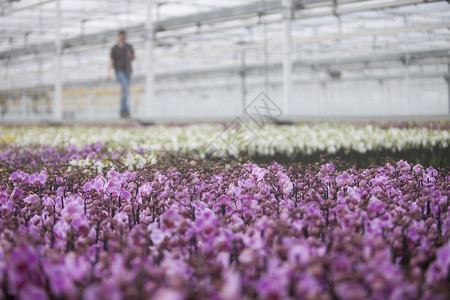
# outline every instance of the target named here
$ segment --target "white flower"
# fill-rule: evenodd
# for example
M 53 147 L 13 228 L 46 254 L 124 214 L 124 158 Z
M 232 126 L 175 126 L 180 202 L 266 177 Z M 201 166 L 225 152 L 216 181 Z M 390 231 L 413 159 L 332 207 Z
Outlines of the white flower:
M 80 149 L 86 145 L 91 145 L 98 141 L 108 145 L 107 150 L 111 152 L 119 152 L 126 149 L 130 152 L 123 160 L 126 165 L 135 168 L 142 168 L 147 162 L 155 163 L 157 154 L 162 151 L 193 152 L 201 154 L 209 143 L 214 143 L 218 148 L 214 155 L 222 155 L 226 153 L 237 155 L 236 151 L 231 151 L 229 145 L 218 140 L 224 129 L 221 125 L 204 124 L 180 127 L 154 126 L 146 128 L 94 128 L 88 127 L 66 128 L 27 127 L 17 128 L 0 128 L 0 143 L 21 147 L 39 144 L 65 148 L 74 145 Z M 396 151 L 420 147 L 438 147 L 447 148 L 450 142 L 450 131 L 421 128 L 383 128 L 371 125 L 365 126 L 335 123 L 320 123 L 311 125 L 302 124 L 287 126 L 268 125 L 263 128 L 251 128 L 252 132 L 243 132 L 245 138 L 255 138 L 248 143 L 238 143 L 234 145 L 240 153 L 248 151 L 252 155 L 270 155 L 279 154 L 294 155 L 299 153 L 308 154 L 323 151 L 330 153 L 356 151 L 362 153 L 367 151 L 388 150 Z M 92 167 L 99 171 L 107 167 L 104 162 L 94 164 L 91 158 L 68 161 L 69 166 Z M 147 155 L 133 154 L 141 147 Z

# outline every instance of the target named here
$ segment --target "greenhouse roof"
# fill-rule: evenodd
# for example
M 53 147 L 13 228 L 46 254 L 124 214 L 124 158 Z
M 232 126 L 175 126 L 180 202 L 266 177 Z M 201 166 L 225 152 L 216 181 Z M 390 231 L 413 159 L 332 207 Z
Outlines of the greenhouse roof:
M 343 1 L 293 0 L 292 19 L 292 55 L 297 66 L 317 67 L 324 64 L 361 63 L 365 64 L 378 61 L 395 61 L 401 65 L 416 57 L 448 61 L 450 46 L 450 6 L 446 1 L 392 0 Z M 155 34 L 155 73 L 160 75 L 169 73 L 187 75 L 205 71 L 223 70 L 240 68 L 244 52 L 247 69 L 280 65 L 282 59 L 283 11 L 281 1 L 265 0 L 255 1 L 175 0 L 153 1 L 152 16 Z M 66 69 L 72 70 L 65 75 L 65 83 L 87 80 L 99 80 L 104 77 L 109 48 L 115 42 L 117 30 L 124 29 L 129 33 L 129 41 L 135 46 L 137 55 L 136 72 L 138 77 L 144 74 L 144 66 L 146 31 L 147 1 L 141 0 L 113 1 L 109 0 L 60 0 L 61 24 L 60 32 Z M 57 1 L 53 0 L 0 1 L 0 64 L 4 65 L 5 78 L 17 73 L 36 72 L 41 76 L 50 70 L 56 47 L 55 42 L 57 35 Z M 34 81 L 23 77 L 1 84 L 0 88 L 26 86 Z M 29 61 L 38 62 L 38 71 L 36 65 Z

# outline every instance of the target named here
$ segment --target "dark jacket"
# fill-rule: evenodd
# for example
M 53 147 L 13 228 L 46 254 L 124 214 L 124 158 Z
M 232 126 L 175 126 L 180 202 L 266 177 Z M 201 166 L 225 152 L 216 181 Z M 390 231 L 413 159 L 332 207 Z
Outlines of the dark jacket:
M 113 61 L 114 68 L 117 74 L 118 71 L 123 71 L 128 73 L 132 73 L 131 60 L 131 59 L 134 55 L 134 51 L 132 46 L 130 44 L 126 43 L 123 47 L 118 47 L 120 46 L 116 45 L 111 49 L 111 53 L 110 56 Z

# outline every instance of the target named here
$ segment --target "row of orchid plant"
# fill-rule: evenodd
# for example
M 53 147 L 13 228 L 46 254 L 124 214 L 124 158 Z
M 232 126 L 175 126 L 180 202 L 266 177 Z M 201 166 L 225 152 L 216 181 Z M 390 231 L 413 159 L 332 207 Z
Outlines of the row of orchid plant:
M 263 127 L 256 127 L 244 122 L 226 125 L 208 124 L 181 126 L 171 126 L 163 125 L 144 128 L 71 127 L 42 127 L 0 128 L 0 144 L 18 146 L 22 147 L 27 146 L 45 145 L 61 148 L 66 148 L 75 145 L 80 148 L 100 141 L 112 149 L 120 151 L 124 149 L 133 150 L 141 149 L 154 152 L 169 151 L 188 153 L 204 153 L 211 149 L 211 144 L 216 148 L 213 154 L 220 155 L 227 154 L 238 155 L 242 154 L 257 155 L 274 155 L 279 154 L 291 156 L 300 153 L 304 154 L 321 153 L 352 152 L 365 153 L 369 151 L 401 151 L 409 149 L 447 149 L 450 141 L 450 132 L 445 123 L 440 126 L 417 126 L 391 127 L 369 124 L 338 124 L 328 123 L 302 124 L 287 126 L 267 125 Z M 237 130 L 233 125 L 239 126 Z
M 62 128 L 8 129 L 0 134 L 11 143 L 0 154 L 0 299 L 230 299 L 449 299 L 450 253 L 449 174 L 447 170 L 399 161 L 366 168 L 342 168 L 335 164 L 285 166 L 275 163 L 258 165 L 240 160 L 226 162 L 206 160 L 190 155 L 148 154 L 161 149 L 194 150 L 204 136 L 220 130 L 201 126 L 141 129 L 135 131 L 120 129 L 69 129 Z M 307 127 L 267 128 L 267 148 L 282 144 L 279 134 L 301 150 L 305 134 L 315 142 L 332 138 L 348 145 L 360 140 L 367 147 L 377 147 L 388 142 L 401 147 L 415 142 L 416 132 L 422 139 L 416 143 L 448 143 L 448 132 L 414 128 L 414 133 L 371 127 L 341 127 L 336 129 L 322 125 Z M 62 147 L 18 148 L 13 145 L 29 146 L 35 143 Z M 98 142 L 82 147 L 73 146 L 79 143 L 90 143 L 97 138 L 110 146 Z

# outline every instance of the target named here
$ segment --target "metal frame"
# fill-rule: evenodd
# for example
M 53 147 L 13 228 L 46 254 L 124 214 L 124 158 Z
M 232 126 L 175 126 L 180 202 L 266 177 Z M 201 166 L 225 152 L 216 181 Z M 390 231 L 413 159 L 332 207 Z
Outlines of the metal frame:
M 301 60 L 293 61 L 293 72 L 303 67 L 313 71 L 328 70 L 332 67 L 338 71 L 342 71 L 348 66 L 352 66 L 357 64 L 363 67 L 367 67 L 371 64 L 391 63 L 396 62 L 403 64 L 407 57 L 410 64 L 421 64 L 423 60 L 431 58 L 436 59 L 441 59 L 440 64 L 450 65 L 450 48 L 446 49 L 431 51 L 420 51 L 401 54 L 396 53 L 379 55 L 375 60 L 373 57 L 361 56 L 351 57 L 337 61 L 330 59 L 322 59 L 305 61 Z M 237 75 L 243 71 L 241 65 L 236 67 L 216 68 L 210 68 L 206 70 L 185 70 L 182 72 L 165 72 L 154 74 L 155 81 L 165 81 L 170 79 L 191 78 L 211 78 L 215 76 L 221 77 L 234 74 Z M 260 74 L 266 69 L 271 72 L 282 71 L 282 63 L 272 63 L 266 66 L 264 65 L 245 65 L 245 71 L 247 75 Z M 62 85 L 65 87 L 83 87 L 106 86 L 111 85 L 110 81 L 104 79 L 93 81 L 89 80 L 85 81 L 67 82 Z M 38 87 L 7 89 L 0 91 L 0 94 L 5 93 L 9 94 L 18 92 L 24 90 L 28 91 L 41 90 L 50 90 L 53 85 L 42 85 Z M 145 83 L 145 76 L 135 76 L 133 80 L 136 83 Z M 443 73 L 443 78 L 447 75 Z M 433 77 L 438 76 L 433 73 Z M 374 78 L 377 80 L 383 78 Z
M 247 1 L 235 0 L 236 5 L 226 7 L 214 0 L 178 1 L 159 1 L 127 0 L 138 4 L 146 22 L 135 22 L 125 27 L 131 39 L 144 50 L 138 58 L 143 68 L 137 69 L 134 83 L 144 80 L 146 105 L 142 111 L 145 118 L 151 119 L 152 102 L 155 97 L 155 81 L 170 78 L 194 78 L 200 76 L 242 75 L 243 104 L 246 99 L 247 86 L 251 84 L 246 78 L 254 73 L 264 72 L 266 88 L 271 84 L 267 73 L 281 70 L 283 86 L 283 108 L 285 116 L 289 116 L 289 105 L 291 101 L 293 76 L 301 68 L 334 70 L 353 64 L 365 64 L 366 69 L 376 62 L 399 62 L 398 69 L 404 72 L 404 89 L 405 115 L 408 111 L 410 67 L 422 60 L 435 58 L 436 67 L 442 64 L 440 58 L 447 59 L 450 55 L 450 9 L 446 12 L 429 10 L 422 13 L 414 10 L 415 4 L 428 9 L 434 2 L 445 3 L 437 0 L 389 0 L 385 1 L 369 0 L 364 1 L 344 0 L 255 0 L 249 5 Z M 74 0 L 44 0 L 37 4 L 21 7 L 19 13 L 54 3 L 56 7 L 55 17 L 54 40 L 0 51 L 0 65 L 5 66 L 8 77 L 26 75 L 26 71 L 35 61 L 39 78 L 49 78 L 48 73 L 54 74 L 54 84 L 53 117 L 55 121 L 61 120 L 63 116 L 61 93 L 63 87 L 74 85 L 109 84 L 99 74 L 84 81 L 73 75 L 80 64 L 74 63 L 73 70 L 63 64 L 79 53 L 83 53 L 84 68 L 95 68 L 97 58 L 101 56 L 106 44 L 113 43 L 117 33 L 116 28 L 63 38 L 66 23 L 64 3 Z M 200 12 L 173 16 L 161 13 L 165 6 L 189 5 L 195 2 Z M 375 24 L 379 15 L 385 23 L 383 27 L 371 26 L 355 31 L 359 24 Z M 20 89 L 28 89 L 26 83 L 23 87 L 15 88 L 0 85 L 0 93 Z M 392 51 L 393 47 L 379 48 L 399 40 L 399 50 Z M 0 15 L 0 23 L 2 18 L 19 11 L 5 10 Z M 79 20 L 81 16 L 75 12 L 69 20 Z M 353 55 L 345 55 L 345 49 L 355 50 Z M 44 82 L 38 82 L 42 89 L 49 85 Z M 398 23 L 399 18 L 405 18 L 405 24 Z M 53 61 L 52 67 L 48 67 L 48 61 Z M 424 17 L 427 13 L 431 15 L 429 19 Z M 236 53 L 245 53 L 237 58 Z M 30 83 L 28 88 L 36 88 Z M 437 21 L 431 18 L 438 16 Z M 206 7 L 213 5 L 218 8 Z
M 152 0 L 148 0 L 146 9 L 147 9 L 146 13 L 147 17 L 145 32 L 146 33 L 145 52 L 145 97 L 144 102 L 145 100 L 144 118 L 151 119 L 152 103 L 154 99 L 154 81 L 155 81 L 153 69 L 153 46 L 154 32 L 153 15 L 152 13 L 154 4 Z
M 55 51 L 56 49 L 55 58 L 55 73 L 54 86 L 53 109 L 53 118 L 56 123 L 62 120 L 62 52 L 61 29 L 61 0 L 56 0 L 56 7 L 55 11 L 56 17 L 55 33 L 56 37 L 55 42 Z
M 158 21 L 155 21 L 153 26 L 155 33 L 187 27 L 220 22 L 233 19 L 238 19 L 246 17 L 279 13 L 284 6 L 280 2 L 286 0 L 272 0 L 265 3 L 260 2 L 229 8 L 223 8 L 203 13 L 195 14 Z M 301 11 L 309 5 L 322 5 L 326 7 L 330 1 L 318 0 L 294 0 L 291 6 L 293 10 L 298 10 L 298 12 L 292 12 L 294 19 L 301 19 L 328 16 L 333 13 L 342 14 L 372 9 L 382 9 L 424 3 L 439 2 L 439 0 L 407 0 L 383 2 L 376 4 L 371 4 L 372 1 L 367 1 L 368 5 L 360 5 L 355 7 L 339 8 L 342 6 L 337 6 L 333 12 L 327 11 L 302 15 Z M 89 44 L 102 44 L 113 41 L 116 37 L 118 31 L 114 29 L 92 34 L 83 35 L 63 40 L 62 45 L 64 49 L 78 47 Z M 5 59 L 10 59 L 14 57 L 45 52 L 54 52 L 55 45 L 51 42 L 48 42 L 0 52 L 0 60 Z M 136 25 L 124 28 L 129 34 L 138 34 L 145 33 L 146 29 L 146 23 Z M 275 19 L 272 22 L 280 21 Z M 370 34 L 378 34 L 374 32 Z
M 282 0 L 283 8 L 283 21 L 282 23 L 283 27 L 282 60 L 283 84 L 283 112 L 284 116 L 289 116 L 289 104 L 291 100 L 292 88 L 292 71 L 293 67 L 292 60 L 292 40 L 291 21 L 293 12 L 292 7 L 292 0 Z

